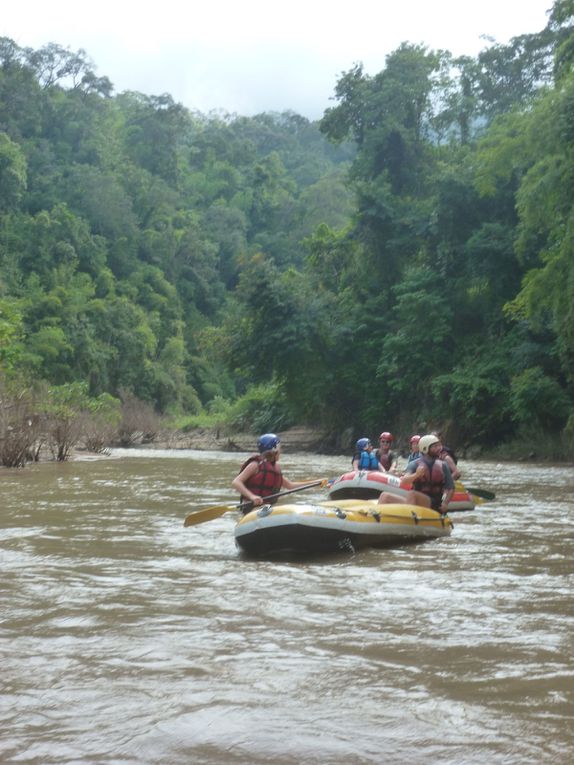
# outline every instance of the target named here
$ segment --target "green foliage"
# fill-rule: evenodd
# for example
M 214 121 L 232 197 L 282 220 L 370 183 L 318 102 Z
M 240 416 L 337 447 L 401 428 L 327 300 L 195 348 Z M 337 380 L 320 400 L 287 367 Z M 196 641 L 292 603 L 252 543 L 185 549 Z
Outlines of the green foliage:
M 456 441 L 465 445 L 489 445 L 505 439 L 512 433 L 511 406 L 509 399 L 509 370 L 503 358 L 476 358 L 468 357 L 463 364 L 457 364 L 450 373 L 438 375 L 433 379 L 431 389 L 437 403 L 435 411 L 442 421 L 449 423 L 449 429 Z
M 409 395 L 415 407 L 421 407 L 423 411 L 416 411 L 416 416 L 424 415 L 424 408 L 430 405 L 430 398 L 426 391 L 433 378 L 451 367 L 451 328 L 452 314 L 446 296 L 441 295 L 438 286 L 438 275 L 427 269 L 409 269 L 404 280 L 392 290 L 396 295 L 396 304 L 392 326 L 383 341 L 381 354 L 377 368 L 377 374 L 384 403 L 389 410 L 396 408 L 405 397 Z
M 522 425 L 553 431 L 557 431 L 565 425 L 568 418 L 571 405 L 567 395 L 556 380 L 547 376 L 540 367 L 531 367 L 512 378 L 510 396 L 512 408 L 513 419 Z
M 23 333 L 23 325 L 21 313 L 15 301 L 11 300 L 0 299 L 0 368 L 5 372 L 12 370 L 20 361 L 22 350 L 21 342 Z
M 236 431 L 254 434 L 288 428 L 297 421 L 289 414 L 289 406 L 284 390 L 279 383 L 273 382 L 253 386 L 233 401 L 216 395 L 210 402 L 207 408 L 192 416 L 173 418 L 172 423 L 184 432 L 193 428 L 215 428 L 230 433 Z
M 544 325 L 549 321 L 555 333 L 565 374 L 570 382 L 574 382 L 574 332 L 573 328 L 574 266 L 572 239 L 574 218 L 572 202 L 574 186 L 573 145 L 566 125 L 574 90 L 574 75 L 563 77 L 558 91 L 540 100 L 534 109 L 523 118 L 531 135 L 531 166 L 525 175 L 517 194 L 517 207 L 520 218 L 517 242 L 517 250 L 523 264 L 530 268 L 523 276 L 522 289 L 509 304 L 508 310 L 511 315 L 529 319 L 534 325 Z
M 0 362 L 11 378 L 35 376 L 48 382 L 54 406 L 77 406 L 90 421 L 91 442 L 101 444 L 123 390 L 121 436 L 126 442 L 158 428 L 157 412 L 200 418 L 258 431 L 279 429 L 296 422 L 375 431 L 382 421 L 408 428 L 419 422 L 445 423 L 461 443 L 491 443 L 520 433 L 529 412 L 540 429 L 558 430 L 571 417 L 574 380 L 573 133 L 574 96 L 572 0 L 556 0 L 544 31 L 513 38 L 508 45 L 489 44 L 475 59 L 404 42 L 388 56 L 381 72 L 367 76 L 360 63 L 341 76 L 335 87 L 336 103 L 317 125 L 291 112 L 248 117 L 191 113 L 170 97 L 128 93 L 113 96 L 110 80 L 97 77 L 84 51 L 73 52 L 53 43 L 35 51 L 0 37 Z M 61 456 L 74 440 L 74 428 L 62 428 L 52 441 Z
M 218 413 L 222 423 L 230 428 L 245 432 L 258 433 L 283 430 L 294 424 L 294 420 L 290 417 L 288 402 L 281 385 L 277 383 L 270 383 L 253 386 L 235 401 L 232 405 L 225 407 L 224 411 Z M 216 407 L 215 403 L 209 410 L 213 412 Z
M 49 390 L 49 397 L 45 403 L 45 409 L 48 413 L 66 416 L 70 416 L 82 410 L 89 410 L 90 406 L 90 400 L 86 383 L 84 382 L 78 382 L 56 386 L 52 386 Z
M 20 148 L 6 133 L 0 132 L 0 211 L 16 208 L 21 200 L 25 190 L 27 181 L 27 165 L 26 160 Z

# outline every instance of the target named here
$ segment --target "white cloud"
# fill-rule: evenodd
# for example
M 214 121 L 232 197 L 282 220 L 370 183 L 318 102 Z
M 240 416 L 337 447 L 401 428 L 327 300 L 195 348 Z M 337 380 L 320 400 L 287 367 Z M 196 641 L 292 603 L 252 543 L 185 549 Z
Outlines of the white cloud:
M 283 6 L 262 0 L 217 0 L 192 3 L 179 0 L 165 0 L 161 3 L 129 0 L 101 0 L 88 11 L 74 0 L 25 0 L 4 6 L 0 18 L 0 35 L 12 38 L 20 45 L 37 48 L 51 41 L 74 50 L 82 47 L 94 62 L 99 75 L 108 75 L 117 92 L 130 89 L 152 94 L 167 92 L 190 108 L 205 112 L 217 108 L 248 115 L 259 111 L 291 109 L 316 119 L 329 104 L 339 75 L 360 61 L 372 75 L 384 67 L 385 57 L 403 41 L 451 50 L 455 54 L 474 55 L 487 44 L 480 35 L 490 35 L 504 43 L 514 36 L 543 29 L 551 0 L 484 0 L 473 5 L 456 0 L 405 0 L 401 3 L 369 0 L 318 2 L 295 0 Z

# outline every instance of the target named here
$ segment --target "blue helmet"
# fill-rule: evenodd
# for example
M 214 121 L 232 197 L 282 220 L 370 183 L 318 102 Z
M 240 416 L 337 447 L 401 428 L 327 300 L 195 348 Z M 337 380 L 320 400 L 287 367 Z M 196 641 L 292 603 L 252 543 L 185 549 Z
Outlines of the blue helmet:
M 370 439 L 366 438 L 360 438 L 356 443 L 356 450 L 358 451 L 362 451 L 366 449 L 370 444 Z
M 260 436 L 257 442 L 257 446 L 260 453 L 266 452 L 275 449 L 279 445 L 280 441 L 279 437 L 272 433 L 268 433 Z

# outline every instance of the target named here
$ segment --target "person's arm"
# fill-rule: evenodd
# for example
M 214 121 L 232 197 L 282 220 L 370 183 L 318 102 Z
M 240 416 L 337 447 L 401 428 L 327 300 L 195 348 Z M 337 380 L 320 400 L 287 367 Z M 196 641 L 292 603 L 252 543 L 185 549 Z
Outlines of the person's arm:
M 324 488 L 328 482 L 328 478 L 317 479 L 295 482 L 290 480 L 283 475 L 282 488 L 291 489 L 307 486 L 316 483 L 317 480 L 321 480 L 320 488 Z
M 253 503 L 254 506 L 261 506 L 263 503 L 263 498 L 255 494 L 248 489 L 245 483 L 258 472 L 258 465 L 256 461 L 253 461 L 248 464 L 241 473 L 234 478 L 232 482 L 232 485 L 243 498 Z
M 416 461 L 413 461 L 407 465 L 405 474 L 401 477 L 401 486 L 406 488 L 411 487 L 415 481 L 424 479 L 426 475 L 426 471 L 424 465 L 416 465 Z
M 453 480 L 460 478 L 461 473 L 453 459 L 450 455 L 446 455 L 444 460 L 450 469 Z
M 451 500 L 454 493 L 454 481 L 449 467 L 445 460 L 443 463 L 443 471 L 445 482 L 444 490 L 440 512 L 443 514 L 448 511 L 448 505 Z

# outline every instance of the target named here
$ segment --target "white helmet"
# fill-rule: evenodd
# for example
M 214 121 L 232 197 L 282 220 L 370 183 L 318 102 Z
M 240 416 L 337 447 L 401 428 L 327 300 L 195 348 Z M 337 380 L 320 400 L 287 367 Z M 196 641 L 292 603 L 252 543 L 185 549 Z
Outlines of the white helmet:
M 426 435 L 420 438 L 419 445 L 419 450 L 421 454 L 426 455 L 428 454 L 429 449 L 433 444 L 440 443 L 440 439 L 434 435 Z

